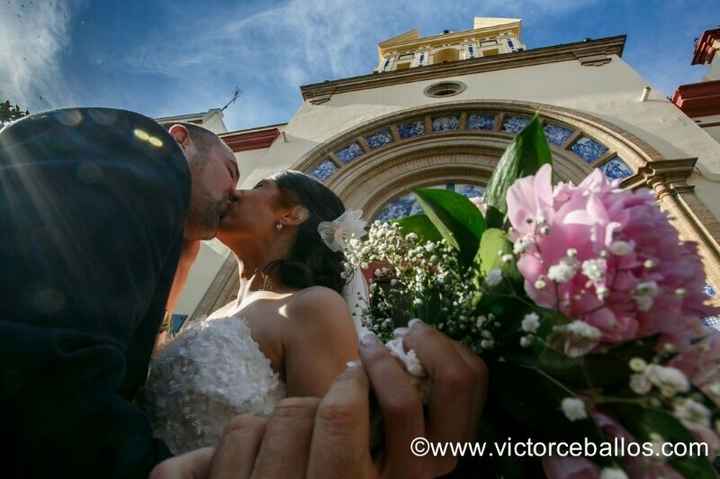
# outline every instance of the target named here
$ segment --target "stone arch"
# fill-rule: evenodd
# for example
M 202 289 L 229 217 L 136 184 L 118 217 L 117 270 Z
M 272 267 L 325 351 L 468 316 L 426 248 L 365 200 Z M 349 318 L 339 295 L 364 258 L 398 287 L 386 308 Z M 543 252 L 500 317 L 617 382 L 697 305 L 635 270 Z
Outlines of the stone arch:
M 370 218 L 384 201 L 414 187 L 448 179 L 473 183 L 489 178 L 501 154 L 514 137 L 536 113 L 543 119 L 555 161 L 555 172 L 558 179 L 579 182 L 596 167 L 607 168 L 612 165 L 620 165 L 626 181 L 631 182 L 648 162 L 662 159 L 656 150 L 638 138 L 592 115 L 550 105 L 509 101 L 472 101 L 468 102 L 447 102 L 442 104 L 404 110 L 386 115 L 335 136 L 307 153 L 294 164 L 293 168 L 307 172 L 326 182 L 351 208 L 363 207 Z
M 498 100 L 478 100 L 453 102 L 410 108 L 379 117 L 334 136 L 306 153 L 290 167 L 317 177 L 339 195 L 349 208 L 364 208 L 366 218 L 373 216 L 386 201 L 413 188 L 448 181 L 476 183 L 487 181 L 504 149 L 532 115 L 538 114 L 545 124 L 556 127 L 551 145 L 557 179 L 579 182 L 597 166 L 607 175 L 621 178 L 623 187 L 634 188 L 644 186 L 654 190 L 662 207 L 672 215 L 682 238 L 698 241 L 711 284 L 720 288 L 720 223 L 696 196 L 687 181 L 694 167 L 696 158 L 666 159 L 655 148 L 629 132 L 598 117 L 584 112 L 546 104 Z M 234 260 L 229 257 L 190 319 L 201 317 L 218 308 L 234 297 L 237 289 L 237 274 Z M 603 146 L 597 151 L 593 150 L 595 144 Z

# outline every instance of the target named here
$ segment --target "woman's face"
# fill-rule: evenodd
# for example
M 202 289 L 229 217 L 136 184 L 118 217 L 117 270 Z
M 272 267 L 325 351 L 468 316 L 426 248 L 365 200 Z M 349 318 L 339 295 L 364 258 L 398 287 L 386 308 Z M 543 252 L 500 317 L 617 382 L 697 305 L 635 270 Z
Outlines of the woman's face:
M 262 238 L 271 234 L 282 214 L 283 210 L 281 206 L 281 193 L 274 181 L 266 179 L 256 184 L 252 189 L 237 190 L 234 201 L 220 223 L 218 233 L 218 239 L 232 237 L 251 236 L 255 238 Z

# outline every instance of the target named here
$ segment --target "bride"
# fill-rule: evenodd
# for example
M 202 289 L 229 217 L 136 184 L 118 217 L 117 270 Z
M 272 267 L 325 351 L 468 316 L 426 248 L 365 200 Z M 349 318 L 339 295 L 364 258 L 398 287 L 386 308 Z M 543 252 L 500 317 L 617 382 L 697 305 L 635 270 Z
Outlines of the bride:
M 237 414 L 270 414 L 279 400 L 289 396 L 323 396 L 339 373 L 345 369 L 348 362 L 358 359 L 357 333 L 346 301 L 341 295 L 346 283 L 342 276 L 344 256 L 337 243 L 317 230 L 326 231 L 347 216 L 341 200 L 323 184 L 299 172 L 284 171 L 259 182 L 252 190 L 237 190 L 235 200 L 219 227 L 218 238 L 236 255 L 240 278 L 238 297 L 202 321 L 193 322 L 157 355 L 152 364 L 146 387 L 145 400 L 155 433 L 176 454 L 217 443 L 227 422 Z

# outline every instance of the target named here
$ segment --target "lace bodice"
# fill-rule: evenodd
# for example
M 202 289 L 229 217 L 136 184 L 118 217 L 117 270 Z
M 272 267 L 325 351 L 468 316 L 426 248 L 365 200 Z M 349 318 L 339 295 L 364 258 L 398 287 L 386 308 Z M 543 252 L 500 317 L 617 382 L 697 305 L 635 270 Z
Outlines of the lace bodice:
M 245 322 L 237 317 L 198 321 L 193 323 L 160 352 L 151 363 L 144 400 L 156 435 L 166 443 L 173 453 L 178 454 L 201 447 L 216 445 L 227 422 L 237 414 L 270 415 L 279 400 L 286 396 L 286 388 L 272 368 L 269 359 L 263 354 Z

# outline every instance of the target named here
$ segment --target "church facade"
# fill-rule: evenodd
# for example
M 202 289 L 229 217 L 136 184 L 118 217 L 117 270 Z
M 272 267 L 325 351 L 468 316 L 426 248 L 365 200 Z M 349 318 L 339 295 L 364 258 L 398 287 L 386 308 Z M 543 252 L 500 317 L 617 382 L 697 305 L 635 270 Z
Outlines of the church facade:
M 554 159 L 556 180 L 579 182 L 596 168 L 628 188 L 646 187 L 654 191 L 661 207 L 670 214 L 683 239 L 698 241 L 708 276 L 707 294 L 713 302 L 720 302 L 716 292 L 720 286 L 720 143 L 683 111 L 657 91 L 623 60 L 625 35 L 532 49 L 523 44 L 520 19 L 476 18 L 472 29 L 423 37 L 416 29 L 379 43 L 377 69 L 366 75 L 301 86 L 303 104 L 287 123 L 227 133 L 212 110 L 191 120 L 215 130 L 235 152 L 241 172 L 240 187 L 248 187 L 280 169 L 292 168 L 314 176 L 335 191 L 349 208 L 362 209 L 366 220 L 389 220 L 419 211 L 410 191 L 418 187 L 447 188 L 471 197 L 480 195 L 504 149 L 536 113 L 541 117 Z M 235 298 L 238 282 L 235 260 L 214 240 L 205 244 L 175 313 L 194 318 L 206 315 Z M 164 123 L 180 118 L 160 118 Z

